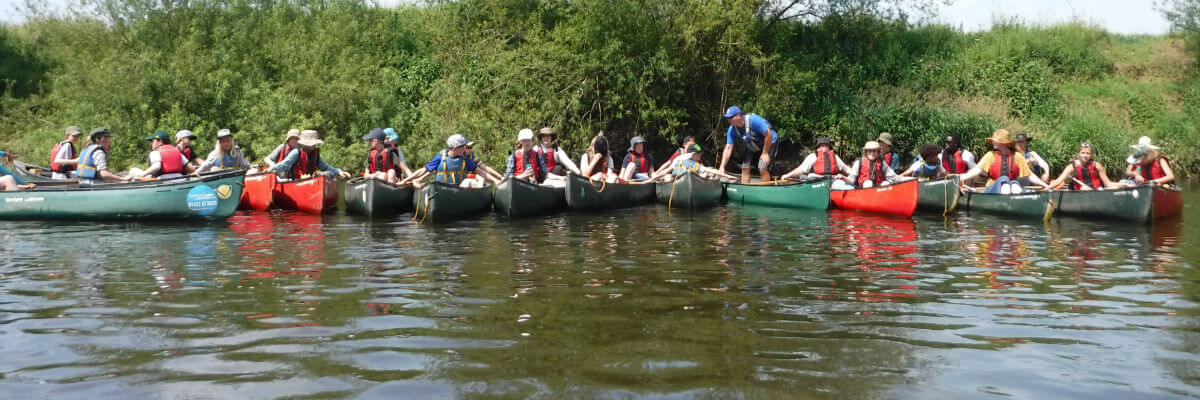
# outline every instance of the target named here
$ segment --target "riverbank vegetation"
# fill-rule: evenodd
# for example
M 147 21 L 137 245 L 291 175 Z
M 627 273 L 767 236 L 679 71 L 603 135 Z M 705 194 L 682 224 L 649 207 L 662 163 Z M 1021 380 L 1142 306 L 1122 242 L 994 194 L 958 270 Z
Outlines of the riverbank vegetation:
M 323 155 L 335 165 L 357 169 L 366 147 L 360 138 L 372 127 L 395 126 L 411 163 L 432 157 L 451 133 L 464 133 L 482 144 L 484 160 L 500 164 L 520 127 L 555 126 L 564 145 L 577 156 L 591 136 L 601 129 L 618 142 L 643 134 L 658 157 L 665 156 L 679 136 L 696 135 L 707 145 L 709 161 L 724 139 L 723 108 L 735 104 L 769 118 L 783 138 L 777 172 L 795 165 L 817 136 L 826 135 L 848 156 L 881 131 L 892 132 L 900 149 L 907 152 L 956 131 L 978 152 L 994 128 L 1030 133 L 1036 147 L 1056 168 L 1065 164 L 1081 140 L 1096 143 L 1101 161 L 1118 166 L 1138 136 L 1150 135 L 1182 172 L 1200 169 L 1200 154 L 1188 148 L 1200 142 L 1200 81 L 1188 35 L 1125 37 L 1081 23 L 1043 27 L 1003 21 L 987 32 L 967 33 L 946 26 L 914 24 L 881 1 L 831 1 L 810 9 L 782 9 L 774 2 L 735 0 L 608 1 L 459 0 L 386 8 L 355 0 L 312 1 L 216 0 L 185 3 L 106 0 L 69 16 L 44 16 L 0 29 L 0 145 L 38 164 L 67 125 L 108 126 L 117 134 L 115 157 L 121 167 L 143 163 L 147 146 L 141 139 L 156 129 L 197 131 L 207 152 L 217 128 L 233 128 L 241 145 L 260 157 L 281 142 L 287 128 L 317 128 L 325 137 Z

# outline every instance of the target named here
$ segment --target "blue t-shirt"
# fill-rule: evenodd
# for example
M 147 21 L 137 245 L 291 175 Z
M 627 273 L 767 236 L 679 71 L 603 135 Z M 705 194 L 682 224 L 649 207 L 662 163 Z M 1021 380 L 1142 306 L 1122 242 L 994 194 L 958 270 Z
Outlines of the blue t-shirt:
M 771 127 L 768 121 L 761 117 L 755 114 L 743 114 L 745 125 L 741 128 L 730 125 L 727 131 L 727 135 L 726 144 L 733 144 L 737 140 L 744 140 L 744 137 L 747 133 L 745 127 L 749 127 L 749 133 L 754 146 L 761 148 L 763 145 L 764 139 L 768 131 Z M 778 136 L 777 134 L 772 137 L 772 144 L 777 142 Z
M 430 172 L 435 172 L 438 168 L 441 163 L 442 159 L 442 154 L 438 153 L 426 166 L 426 170 Z M 473 159 L 468 158 L 465 160 L 466 164 L 466 171 L 473 171 L 477 168 L 476 164 Z

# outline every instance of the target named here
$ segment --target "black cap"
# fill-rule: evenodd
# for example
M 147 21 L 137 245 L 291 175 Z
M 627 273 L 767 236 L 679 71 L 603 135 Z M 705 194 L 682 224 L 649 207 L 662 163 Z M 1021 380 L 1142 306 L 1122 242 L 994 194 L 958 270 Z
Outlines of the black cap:
M 375 128 L 368 132 L 370 133 L 362 138 L 365 140 L 378 139 L 382 141 L 386 139 L 386 135 L 383 129 Z
M 956 133 L 952 133 L 952 134 L 947 135 L 945 142 L 948 143 L 953 143 L 960 144 L 961 142 L 961 137 L 960 135 Z
M 1015 142 L 1028 142 L 1032 140 L 1024 133 L 1018 133 L 1013 140 Z
M 100 127 L 102 128 L 95 128 L 89 133 L 89 137 L 93 140 L 97 140 L 104 137 L 108 137 L 115 136 L 106 128 Z
M 820 147 L 822 145 L 826 145 L 832 148 L 831 140 L 827 137 L 823 136 L 817 139 L 816 143 L 816 147 Z

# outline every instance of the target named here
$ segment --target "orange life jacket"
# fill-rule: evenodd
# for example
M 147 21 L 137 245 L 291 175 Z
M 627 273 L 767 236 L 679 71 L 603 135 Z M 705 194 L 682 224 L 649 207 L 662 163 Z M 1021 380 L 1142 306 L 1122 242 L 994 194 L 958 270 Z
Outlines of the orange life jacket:
M 943 156 L 942 161 L 943 168 L 947 171 L 948 174 L 962 174 L 968 171 L 968 167 L 962 156 L 962 150 L 958 150 L 953 153 L 953 158 L 949 159 Z
M 856 186 L 862 186 L 865 181 L 870 180 L 877 186 L 886 179 L 886 174 L 884 170 L 885 165 L 882 159 L 878 159 L 874 161 L 869 161 L 865 158 L 860 160 L 856 183 Z
M 64 174 L 75 170 L 77 166 L 73 165 L 67 165 L 59 164 L 55 162 L 56 157 L 61 148 L 65 144 L 69 149 L 67 157 L 70 158 L 74 158 L 75 152 L 73 144 L 67 141 L 62 141 L 52 147 L 50 155 L 50 169 L 55 172 L 64 173 Z
M 990 179 L 995 180 L 1003 176 L 1007 176 L 1011 179 L 1015 180 L 1019 177 L 1020 171 L 1019 167 L 1015 164 L 1015 153 L 1010 152 L 1006 158 L 997 151 L 993 151 L 993 155 L 994 159 L 989 168 L 989 175 Z
M 1162 163 L 1167 161 L 1166 157 L 1160 154 L 1158 159 L 1157 159 L 1149 166 L 1141 163 L 1137 164 L 1137 171 L 1142 175 L 1144 179 L 1149 180 L 1158 179 L 1166 176 L 1165 170 L 1162 166 Z
M 811 169 L 812 173 L 823 175 L 834 175 L 839 171 L 837 167 L 837 155 L 830 149 L 826 149 L 822 148 L 817 150 L 816 154 L 816 159 Z
M 182 153 L 178 148 L 173 145 L 164 143 L 155 150 L 159 155 L 161 160 L 161 168 L 160 175 L 176 173 L 181 174 L 184 172 L 184 167 L 181 159 Z
M 1080 181 L 1094 189 L 1102 189 L 1102 182 L 1099 176 L 1098 169 L 1094 160 L 1090 161 L 1085 164 L 1076 159 L 1073 163 L 1074 167 L 1074 176 L 1076 180 Z M 1070 187 L 1073 190 L 1078 190 L 1082 187 L 1073 179 Z

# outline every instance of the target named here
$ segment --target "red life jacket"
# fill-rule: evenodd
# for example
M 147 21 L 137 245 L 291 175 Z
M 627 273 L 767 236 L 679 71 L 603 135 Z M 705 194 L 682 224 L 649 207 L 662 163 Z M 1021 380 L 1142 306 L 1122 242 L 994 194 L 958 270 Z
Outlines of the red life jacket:
M 834 175 L 839 171 L 837 165 L 837 155 L 830 149 L 818 149 L 816 153 L 816 159 L 811 169 L 812 173 L 823 175 Z
M 1151 180 L 1161 178 L 1166 176 L 1166 173 L 1162 166 L 1163 162 L 1167 161 L 1166 157 L 1160 154 L 1158 159 L 1155 160 L 1152 164 L 1148 166 L 1145 164 L 1139 163 L 1136 168 L 1139 173 L 1147 180 Z
M 76 169 L 76 165 L 64 165 L 56 163 L 55 162 L 56 157 L 61 148 L 64 144 L 67 145 L 70 150 L 68 152 L 68 158 L 74 158 L 75 152 L 73 144 L 67 141 L 62 141 L 52 147 L 50 155 L 50 170 L 61 173 L 67 173 Z
M 386 148 L 382 151 L 377 150 L 372 148 L 367 158 L 368 169 L 370 173 L 385 172 L 395 168 L 391 158 L 392 151 Z
M 1098 169 L 1094 161 L 1090 161 L 1084 164 L 1077 159 L 1073 162 L 1074 168 L 1074 175 L 1075 179 L 1084 183 L 1094 189 L 1103 189 L 1101 178 L 1100 180 Z M 1073 190 L 1079 190 L 1081 185 L 1073 179 L 1070 187 Z
M 542 145 L 538 145 L 535 150 L 539 153 L 543 154 L 545 163 L 548 170 L 552 170 L 558 166 L 557 161 L 555 157 L 555 152 L 559 147 L 556 145 L 549 149 L 545 149 Z
M 1007 176 L 1011 179 L 1015 180 L 1019 177 L 1020 171 L 1019 167 L 1015 164 L 1015 153 L 1009 153 L 1008 157 L 1004 157 L 997 151 L 993 151 L 993 155 L 994 159 L 989 168 L 989 178 L 995 180 L 1003 176 Z
M 179 149 L 182 154 L 189 162 L 195 159 L 196 157 L 192 148 L 188 147 L 189 148 Z
M 884 163 L 890 166 L 892 163 L 892 161 L 894 153 L 889 152 L 883 155 L 883 159 Z
M 968 171 L 968 167 L 962 156 L 962 150 L 956 150 L 953 155 L 953 160 L 949 160 L 943 157 L 942 161 L 942 165 L 948 174 L 962 174 Z
M 865 181 L 870 180 L 877 186 L 886 179 L 886 174 L 884 170 L 884 164 L 881 158 L 872 162 L 864 158 L 860 160 L 856 183 L 856 186 L 862 186 Z M 864 169 L 864 164 L 871 164 L 865 168 Z
M 651 173 L 653 168 L 650 161 L 645 152 L 639 154 L 631 152 L 630 151 L 629 156 L 637 169 L 633 172 L 638 173 Z
M 161 160 L 161 168 L 160 175 L 176 173 L 181 174 L 184 172 L 183 162 L 181 161 L 182 153 L 178 148 L 173 145 L 164 143 L 155 150 L 159 155 Z
M 537 167 L 541 164 L 536 152 L 532 151 L 528 152 L 518 150 L 513 154 L 514 160 L 514 167 L 513 174 L 518 175 L 524 173 L 527 162 L 534 172 L 534 178 L 539 182 L 543 181 L 545 177 L 542 175 L 541 170 Z
M 292 167 L 288 177 L 294 179 L 304 175 L 313 173 L 317 170 L 317 166 L 320 159 L 319 150 L 315 148 L 310 153 L 303 150 L 303 148 L 299 148 L 299 158 Z M 277 158 L 276 162 L 282 162 L 293 149 L 285 143 Z

